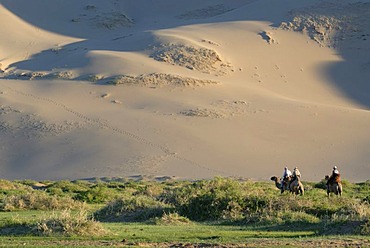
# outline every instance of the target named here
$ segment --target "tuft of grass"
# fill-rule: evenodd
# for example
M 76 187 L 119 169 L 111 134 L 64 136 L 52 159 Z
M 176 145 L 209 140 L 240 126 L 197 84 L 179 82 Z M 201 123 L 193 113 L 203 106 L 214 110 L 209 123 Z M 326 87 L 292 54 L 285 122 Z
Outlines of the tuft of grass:
M 64 210 L 58 214 L 54 213 L 50 216 L 44 216 L 40 221 L 36 223 L 35 227 L 37 234 L 45 236 L 59 235 L 68 236 L 87 236 L 92 237 L 105 235 L 107 233 L 101 224 L 89 216 L 86 210 L 83 209 L 75 213 L 70 210 Z
M 193 223 L 186 217 L 182 216 L 175 212 L 176 213 L 162 213 L 164 214 L 160 217 L 158 217 L 154 218 L 154 224 L 159 225 L 187 225 Z

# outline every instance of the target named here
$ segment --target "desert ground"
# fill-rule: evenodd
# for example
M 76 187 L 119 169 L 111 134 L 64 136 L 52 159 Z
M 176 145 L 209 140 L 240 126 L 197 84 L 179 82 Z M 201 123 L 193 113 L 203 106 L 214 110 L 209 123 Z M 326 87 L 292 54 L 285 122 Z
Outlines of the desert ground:
M 282 174 L 284 166 L 300 168 L 303 180 L 320 181 L 337 164 L 343 178 L 356 182 L 370 180 L 370 21 L 370 1 L 297 0 L 205 0 L 201 1 L 141 0 L 78 0 L 0 0 L 0 177 L 10 179 L 72 179 L 96 177 L 125 177 L 139 175 L 169 176 L 186 179 L 210 178 L 215 176 L 240 177 L 256 180 L 269 180 L 270 176 Z

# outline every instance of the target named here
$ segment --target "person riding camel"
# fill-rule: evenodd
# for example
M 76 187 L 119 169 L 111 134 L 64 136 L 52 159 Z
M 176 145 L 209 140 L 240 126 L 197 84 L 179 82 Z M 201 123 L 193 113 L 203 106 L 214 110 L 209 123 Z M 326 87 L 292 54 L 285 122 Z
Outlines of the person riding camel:
M 333 169 L 332 174 L 329 178 L 327 182 L 327 185 L 335 183 L 335 182 L 338 183 L 340 182 L 340 173 L 336 165 L 335 167 L 334 165 Z
M 292 174 L 292 181 L 293 181 L 297 178 L 299 178 L 300 180 L 301 174 L 297 167 L 295 167 Z
M 283 175 L 281 181 L 281 188 L 284 188 L 284 184 L 287 183 L 288 183 L 289 179 L 292 175 L 292 173 L 286 166 L 284 169 Z

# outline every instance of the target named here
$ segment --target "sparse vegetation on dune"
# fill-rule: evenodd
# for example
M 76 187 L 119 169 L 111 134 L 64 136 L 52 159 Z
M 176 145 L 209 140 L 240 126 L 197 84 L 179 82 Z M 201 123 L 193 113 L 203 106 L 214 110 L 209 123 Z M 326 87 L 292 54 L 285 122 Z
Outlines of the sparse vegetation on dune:
M 171 74 L 157 73 L 152 73 L 150 74 L 144 74 L 137 76 L 122 75 L 118 76 L 112 78 L 106 82 L 107 84 L 118 85 L 138 85 L 146 87 L 159 88 L 168 86 L 179 87 L 199 87 L 209 85 L 215 85 L 220 83 L 215 81 L 209 80 L 204 80 L 176 75 Z
M 295 196 L 288 193 L 281 194 L 271 182 L 257 182 L 217 177 L 211 180 L 189 181 L 127 181 L 123 180 L 85 181 L 34 182 L 29 180 L 12 182 L 4 180 L 0 181 L 3 186 L 1 198 L 2 214 L 5 218 L 0 224 L 0 236 L 16 235 L 20 237 L 24 235 L 54 237 L 52 236 L 93 237 L 109 237 L 125 228 L 126 232 L 134 232 L 139 225 L 146 228 L 150 226 L 183 228 L 182 232 L 188 232 L 187 228 L 195 228 L 200 225 L 206 225 L 214 228 L 228 226 L 258 232 L 266 232 L 265 239 L 277 232 L 288 232 L 292 230 L 310 233 L 306 235 L 318 238 L 322 235 L 355 235 L 366 243 L 370 234 L 369 230 L 370 206 L 368 197 L 370 181 L 355 184 L 344 180 L 344 193 L 341 197 L 337 196 L 327 197 L 322 182 L 316 183 L 304 182 L 307 193 L 303 196 Z M 134 241 L 157 242 L 164 242 L 163 237 L 172 228 L 164 228 L 162 233 L 154 237 L 142 235 L 125 238 L 124 242 Z M 233 243 L 228 239 L 224 240 L 220 235 L 211 243 Z M 184 241 L 175 235 L 170 241 L 175 242 Z M 45 185 L 35 190 L 34 184 Z M 31 212 L 36 210 L 43 210 L 43 212 Z M 34 213 L 30 219 L 28 213 Z M 189 240 L 194 239 L 189 234 Z

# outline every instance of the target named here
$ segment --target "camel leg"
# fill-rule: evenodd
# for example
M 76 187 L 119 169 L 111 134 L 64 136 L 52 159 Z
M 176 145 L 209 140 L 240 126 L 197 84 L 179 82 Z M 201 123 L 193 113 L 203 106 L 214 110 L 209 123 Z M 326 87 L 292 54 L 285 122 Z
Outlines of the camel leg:
M 300 187 L 299 192 L 302 197 L 304 195 L 304 191 L 303 188 Z

